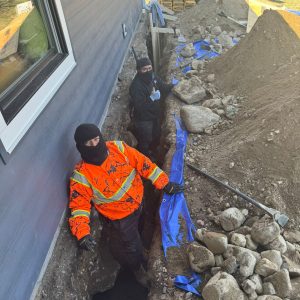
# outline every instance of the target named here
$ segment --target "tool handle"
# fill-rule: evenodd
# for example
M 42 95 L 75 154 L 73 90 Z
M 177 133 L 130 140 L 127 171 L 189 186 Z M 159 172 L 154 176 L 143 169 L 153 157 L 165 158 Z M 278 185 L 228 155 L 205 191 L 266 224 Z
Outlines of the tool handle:
M 138 60 L 138 59 L 137 55 L 133 46 L 132 45 L 131 49 L 134 56 L 136 63 Z
M 272 213 L 268 211 L 269 209 L 269 208 L 260 203 L 259 203 L 245 194 L 233 188 L 227 184 L 210 175 L 198 168 L 188 163 L 186 163 L 188 167 L 210 179 L 216 182 L 225 187 L 236 194 L 244 199 L 250 203 L 266 211 L 271 217 L 272 215 Z

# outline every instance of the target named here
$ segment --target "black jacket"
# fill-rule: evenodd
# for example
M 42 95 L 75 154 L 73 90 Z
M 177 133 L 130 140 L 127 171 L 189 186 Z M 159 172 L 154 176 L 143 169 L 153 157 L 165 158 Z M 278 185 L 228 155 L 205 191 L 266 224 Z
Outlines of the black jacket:
M 166 84 L 155 75 L 153 80 L 150 84 L 146 84 L 141 78 L 137 72 L 130 86 L 129 91 L 131 97 L 130 102 L 130 110 L 133 110 L 133 119 L 136 121 L 150 121 L 155 119 L 160 118 L 161 110 L 161 100 L 166 94 L 170 92 L 170 91 L 173 86 L 172 84 Z M 151 92 L 152 94 L 153 86 L 156 90 L 160 90 L 161 96 L 160 100 L 156 101 L 152 101 L 150 98 Z

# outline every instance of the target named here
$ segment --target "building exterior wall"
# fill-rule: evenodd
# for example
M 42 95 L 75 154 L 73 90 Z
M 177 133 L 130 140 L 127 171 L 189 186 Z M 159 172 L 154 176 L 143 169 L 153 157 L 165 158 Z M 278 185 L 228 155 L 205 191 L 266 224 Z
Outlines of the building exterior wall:
M 70 75 L 21 141 L 10 156 L 7 164 L 0 162 L 0 299 L 29 299 L 61 217 L 67 205 L 67 183 L 74 164 L 79 158 L 75 150 L 73 139 L 73 134 L 77 125 L 83 122 L 91 122 L 98 123 L 102 117 L 118 73 L 140 14 L 142 5 L 140 0 L 95 0 L 91 1 L 69 0 L 63 0 L 62 4 L 77 65 Z M 126 24 L 128 34 L 124 40 L 122 33 L 122 23 Z

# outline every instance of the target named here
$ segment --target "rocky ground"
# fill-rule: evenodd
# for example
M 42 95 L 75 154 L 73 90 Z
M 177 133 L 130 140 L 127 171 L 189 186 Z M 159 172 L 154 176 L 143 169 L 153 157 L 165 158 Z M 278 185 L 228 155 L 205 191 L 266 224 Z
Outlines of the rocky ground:
M 298 233 L 300 222 L 298 213 L 299 207 L 297 196 L 299 189 L 299 135 L 296 129 L 299 124 L 299 84 L 300 76 L 299 39 L 276 12 L 267 12 L 260 18 L 251 32 L 246 35 L 243 29 L 228 21 L 218 17 L 217 13 L 225 8 L 226 1 L 199 1 L 197 7 L 183 13 L 178 21 L 188 42 L 192 42 L 200 38 L 210 41 L 213 50 L 221 54 L 219 58 L 204 62 L 192 59 L 193 47 L 189 44 L 182 50 L 185 63 L 190 63 L 193 69 L 184 75 L 174 65 L 177 54 L 172 53 L 167 73 L 181 80 L 167 100 L 165 132 L 166 144 L 172 147 L 175 143 L 173 113 L 180 114 L 190 134 L 186 154 L 186 161 L 202 169 L 259 201 L 288 215 L 290 219 L 285 231 L 277 229 L 276 234 L 272 235 L 272 241 L 266 239 L 259 242 L 254 233 L 253 225 L 261 229 L 266 222 L 263 211 L 254 207 L 232 193 L 203 177 L 186 167 L 185 172 L 186 198 L 193 219 L 198 228 L 204 228 L 208 235 L 216 235 L 227 244 L 220 258 L 208 253 L 209 247 L 202 237 L 198 237 L 197 243 L 189 246 L 183 245 L 181 251 L 174 249 L 168 253 L 167 261 L 156 257 L 160 250 L 153 251 L 152 262 L 154 273 L 162 275 L 156 279 L 156 286 L 161 295 L 153 289 L 149 299 L 197 299 L 192 295 L 172 288 L 173 275 L 186 273 L 186 257 L 189 257 L 192 268 L 203 276 L 205 284 L 214 275 L 205 288 L 201 287 L 205 299 L 299 299 L 300 293 L 298 286 L 299 275 L 290 270 L 289 262 L 298 269 L 299 244 L 295 240 L 291 243 L 286 237 L 292 231 Z M 243 237 L 229 232 L 220 225 L 219 216 L 228 208 L 242 210 L 251 221 L 255 217 L 258 223 L 240 227 L 246 221 L 245 216 L 239 226 Z M 255 261 L 252 274 L 242 271 L 250 262 L 239 253 L 255 247 Z M 284 263 L 274 266 L 272 273 L 265 273 L 265 265 L 270 263 L 269 251 L 280 251 L 275 254 Z M 176 44 L 175 38 L 170 38 L 168 47 L 172 49 Z M 205 263 L 211 262 L 204 269 L 195 267 L 199 263 Z M 170 162 L 171 153 L 166 159 L 166 170 Z M 231 39 L 238 38 L 238 44 L 234 46 Z M 242 244 L 236 243 L 239 238 L 243 240 Z

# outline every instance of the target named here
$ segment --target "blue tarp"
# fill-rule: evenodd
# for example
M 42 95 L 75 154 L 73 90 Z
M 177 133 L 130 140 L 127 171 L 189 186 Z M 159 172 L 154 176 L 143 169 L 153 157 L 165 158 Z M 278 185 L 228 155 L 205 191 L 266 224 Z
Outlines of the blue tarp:
M 180 231 L 179 217 L 182 217 L 186 221 L 187 239 L 189 242 L 194 240 L 192 232 L 196 229 L 195 228 L 190 217 L 183 192 L 178 194 L 172 195 L 164 194 L 162 203 L 160 209 L 160 214 L 162 233 L 162 242 L 165 255 L 168 247 L 180 247 L 184 233 Z M 186 130 L 182 126 L 180 118 L 175 118 L 177 132 L 176 149 L 172 161 L 170 175 L 170 181 L 175 182 L 180 184 L 184 184 L 183 172 L 184 166 L 184 155 L 188 134 Z
M 299 16 L 300 16 L 300 11 L 292 10 L 288 10 L 290 9 L 286 10 Z
M 210 47 L 210 43 L 207 42 L 203 40 L 200 40 L 193 43 L 194 48 L 196 51 L 196 52 L 193 56 L 194 59 L 207 59 L 215 57 L 220 55 L 218 53 L 211 50 L 206 50 Z M 181 64 L 184 60 L 184 58 L 183 57 L 179 55 L 182 50 L 186 45 L 187 44 L 181 44 L 177 46 L 175 50 L 178 55 L 176 61 L 176 66 L 179 67 L 180 67 L 180 62 Z M 190 70 L 191 70 L 191 67 L 189 65 L 182 70 L 184 74 L 185 73 Z
M 164 194 L 162 203 L 160 209 L 160 215 L 162 235 L 162 243 L 165 256 L 166 256 L 168 247 L 180 247 L 184 241 L 190 242 L 194 240 L 193 233 L 195 231 L 195 227 L 191 219 L 187 205 L 185 200 L 184 193 L 180 193 L 173 195 Z M 173 156 L 169 180 L 180 184 L 184 184 L 183 169 L 184 171 L 184 156 L 188 134 L 186 130 L 184 129 L 180 119 L 175 116 L 176 128 L 176 150 Z M 190 278 L 180 275 L 176 276 L 174 283 L 176 287 L 200 296 L 197 288 L 201 282 L 200 274 L 192 273 Z M 182 222 L 185 221 L 185 226 L 181 227 L 180 222 Z M 186 241 L 182 240 L 185 235 Z M 182 231 L 186 229 L 186 233 Z

